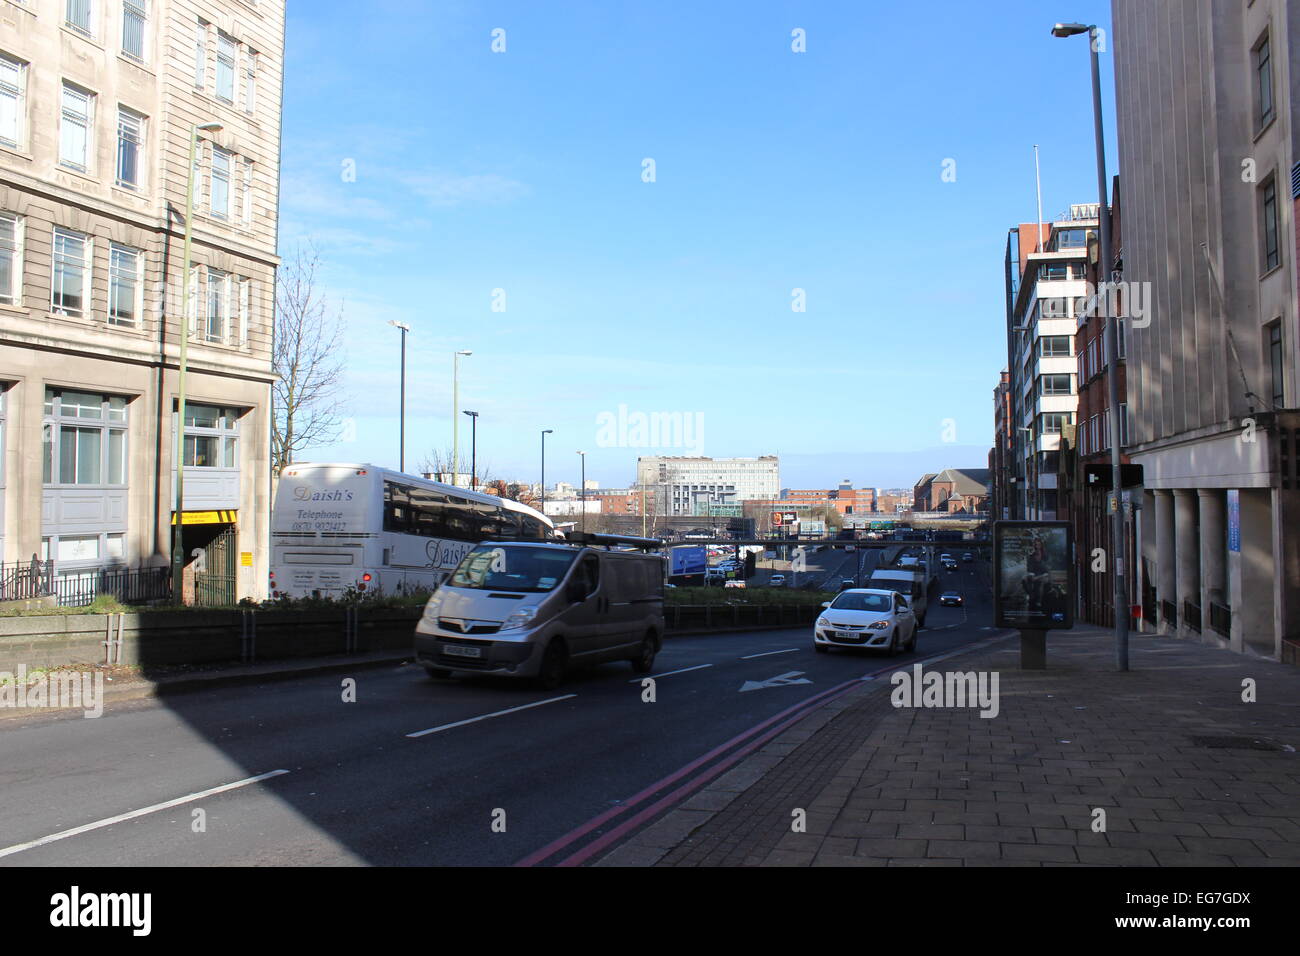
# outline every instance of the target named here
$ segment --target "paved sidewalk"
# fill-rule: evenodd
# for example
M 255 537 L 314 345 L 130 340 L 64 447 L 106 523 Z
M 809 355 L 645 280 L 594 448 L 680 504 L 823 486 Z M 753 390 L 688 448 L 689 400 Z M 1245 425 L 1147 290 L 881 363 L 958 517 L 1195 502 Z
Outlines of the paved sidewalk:
M 1020 672 L 1017 637 L 934 663 L 935 671 L 996 671 L 1000 682 L 1000 713 L 981 719 L 977 708 L 894 709 L 887 675 L 823 708 L 599 861 L 596 865 L 1300 866 L 1300 669 L 1187 641 L 1132 635 L 1130 672 L 1115 672 L 1112 632 L 1089 628 L 1049 635 L 1049 670 Z M 1257 703 L 1242 702 L 1245 678 L 1255 680 Z M 806 832 L 793 832 L 793 813 L 806 810 Z M 1093 830 L 1098 808 L 1105 812 L 1105 830 Z

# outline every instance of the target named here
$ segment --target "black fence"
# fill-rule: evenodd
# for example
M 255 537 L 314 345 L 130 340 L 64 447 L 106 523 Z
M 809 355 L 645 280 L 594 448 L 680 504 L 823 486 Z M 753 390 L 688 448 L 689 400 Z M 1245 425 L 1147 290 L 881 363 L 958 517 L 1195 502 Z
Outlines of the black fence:
M 1177 607 L 1175 603 L 1167 600 L 1160 600 L 1161 622 L 1166 624 L 1171 627 L 1176 627 L 1178 618 Z
M 1209 609 L 1209 624 L 1210 628 L 1226 638 L 1231 635 L 1231 608 L 1211 601 Z
M 41 562 L 34 559 L 28 562 L 18 562 L 10 564 L 0 564 L 0 601 L 12 601 L 29 600 L 54 594 L 54 571 L 53 562 Z
M 110 568 L 63 571 L 57 569 L 54 562 L 33 560 L 0 566 L 0 601 L 29 600 L 53 596 L 59 606 L 72 607 L 90 605 L 99 596 L 110 596 L 124 604 L 140 604 L 171 601 L 172 581 L 170 567 L 135 568 Z
M 1199 633 L 1202 629 L 1201 624 L 1201 607 L 1197 604 L 1186 599 L 1183 604 L 1184 624 L 1189 628 Z

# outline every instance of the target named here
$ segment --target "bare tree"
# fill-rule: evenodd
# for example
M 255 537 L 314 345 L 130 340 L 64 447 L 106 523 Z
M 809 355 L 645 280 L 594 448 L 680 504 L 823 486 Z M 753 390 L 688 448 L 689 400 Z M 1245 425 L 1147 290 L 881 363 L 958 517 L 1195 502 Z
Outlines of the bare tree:
M 433 447 L 424 457 L 420 465 L 421 473 L 448 484 L 452 483 L 453 454 L 451 449 L 441 450 Z M 488 485 L 496 481 L 490 474 L 488 466 L 484 463 L 477 463 L 474 469 L 477 473 L 471 476 L 471 462 L 463 452 L 455 464 L 463 480 L 462 487 L 473 487 L 485 492 Z
M 341 396 L 343 383 L 343 310 L 330 306 L 318 285 L 320 258 L 314 247 L 299 248 L 280 268 L 277 277 L 273 371 L 277 379 L 273 385 L 274 413 L 272 417 L 272 470 L 277 475 L 304 448 L 332 442 L 338 437 L 345 411 Z
M 487 493 L 501 498 L 513 500 L 525 505 L 536 508 L 539 501 L 528 484 L 509 482 L 503 479 L 494 479 L 489 481 L 480 481 L 479 489 Z

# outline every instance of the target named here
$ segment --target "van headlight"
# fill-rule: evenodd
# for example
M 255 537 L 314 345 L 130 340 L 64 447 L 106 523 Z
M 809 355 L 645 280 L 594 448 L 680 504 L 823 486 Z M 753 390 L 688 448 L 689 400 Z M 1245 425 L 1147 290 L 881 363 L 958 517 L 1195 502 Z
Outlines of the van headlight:
M 537 606 L 527 606 L 514 611 L 501 625 L 501 630 L 514 629 L 525 627 L 532 622 L 536 615 L 537 611 Z

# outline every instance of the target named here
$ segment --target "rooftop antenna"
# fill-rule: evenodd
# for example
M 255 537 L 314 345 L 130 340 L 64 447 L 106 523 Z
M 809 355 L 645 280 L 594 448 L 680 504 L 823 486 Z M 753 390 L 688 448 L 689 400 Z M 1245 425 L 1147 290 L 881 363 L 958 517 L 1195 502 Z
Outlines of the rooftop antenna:
M 1037 202 L 1038 243 L 1037 252 L 1040 253 L 1043 251 L 1043 224 L 1041 190 L 1041 179 L 1039 161 L 1039 148 L 1036 143 L 1033 148 L 1034 150 Z

